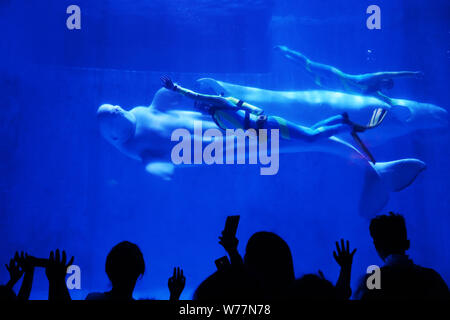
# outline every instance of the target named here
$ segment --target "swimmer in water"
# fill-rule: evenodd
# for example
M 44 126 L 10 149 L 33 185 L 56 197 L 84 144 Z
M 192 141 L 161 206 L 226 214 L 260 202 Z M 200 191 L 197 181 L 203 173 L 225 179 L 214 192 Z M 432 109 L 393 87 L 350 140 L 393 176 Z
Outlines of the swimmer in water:
M 343 132 L 349 132 L 358 131 L 358 126 L 350 121 L 347 114 L 337 115 L 321 121 L 311 127 L 307 127 L 296 124 L 280 117 L 269 115 L 264 115 L 264 110 L 233 97 L 226 97 L 219 95 L 210 95 L 198 93 L 182 87 L 173 83 L 171 79 L 167 77 L 161 77 L 162 84 L 165 88 L 179 93 L 195 101 L 195 105 L 203 112 L 209 113 L 218 127 L 224 130 L 229 129 L 253 129 L 257 130 L 262 129 L 278 129 L 280 133 L 281 138 L 285 140 L 302 140 L 312 142 L 318 139 L 328 138 Z
M 348 93 L 352 93 L 373 96 L 385 102 L 391 106 L 394 106 L 392 99 L 383 94 L 380 90 L 387 89 L 391 89 L 394 85 L 394 79 L 399 78 L 420 78 L 423 74 L 422 72 L 412 71 L 382 72 L 370 73 L 355 75 L 351 75 L 343 72 L 335 67 L 319 63 L 312 61 L 302 54 L 290 49 L 285 46 L 276 46 L 275 50 L 281 52 L 284 56 L 305 68 L 307 72 L 311 75 L 318 86 L 329 89 L 342 91 Z

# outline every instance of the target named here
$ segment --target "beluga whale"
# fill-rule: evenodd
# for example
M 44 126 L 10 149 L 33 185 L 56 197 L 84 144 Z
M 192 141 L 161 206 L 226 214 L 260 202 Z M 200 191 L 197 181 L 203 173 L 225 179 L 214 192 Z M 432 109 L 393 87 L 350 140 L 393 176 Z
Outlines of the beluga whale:
M 175 147 L 182 143 L 174 133 L 181 129 L 191 133 L 189 144 L 198 145 L 211 144 L 211 136 L 205 135 L 208 130 L 215 132 L 214 139 L 214 144 L 221 143 L 226 148 L 223 157 L 230 148 L 237 150 L 240 143 L 246 143 L 246 139 L 240 142 L 236 138 L 231 145 L 226 143 L 226 136 L 220 135 L 220 130 L 215 122 L 211 121 L 210 115 L 195 111 L 187 105 L 184 109 L 180 107 L 183 103 L 179 95 L 162 87 L 156 93 L 150 106 L 137 106 L 127 111 L 118 105 L 108 104 L 102 104 L 97 111 L 97 117 L 101 135 L 119 151 L 130 158 L 142 162 L 147 172 L 169 181 L 175 173 L 175 168 L 187 167 L 195 165 L 195 161 L 185 161 L 174 163 L 173 159 Z M 351 144 L 337 137 L 333 136 L 312 142 L 292 140 L 286 141 L 280 141 L 279 150 L 272 151 L 271 157 L 275 153 L 320 152 L 335 154 L 347 160 L 354 168 L 360 172 L 362 177 L 358 185 L 353 186 L 359 191 L 359 215 L 371 217 L 381 211 L 387 203 L 391 192 L 400 191 L 409 186 L 426 167 L 425 163 L 417 159 L 402 159 L 393 161 L 372 163 L 367 157 Z M 248 150 L 255 150 L 260 153 L 259 148 L 252 148 L 251 143 L 258 143 L 258 139 L 248 139 Z M 199 133 L 195 128 L 198 123 L 201 123 L 203 131 Z M 216 163 L 227 163 L 218 161 Z
M 211 91 L 216 94 L 235 97 L 263 109 L 266 114 L 276 115 L 305 126 L 310 126 L 322 119 L 339 114 L 347 113 L 352 120 L 363 125 L 369 122 L 374 110 L 381 108 L 388 110 L 387 114 L 384 120 L 376 129 L 368 130 L 361 134 L 362 138 L 371 145 L 378 145 L 384 143 L 390 139 L 407 135 L 417 130 L 442 128 L 448 126 L 448 114 L 446 110 L 433 104 L 403 99 L 391 99 L 394 107 L 374 97 L 326 90 L 277 91 L 235 84 L 208 78 L 202 78 L 197 80 L 201 89 Z M 337 135 L 342 139 L 350 142 L 352 138 L 342 135 Z

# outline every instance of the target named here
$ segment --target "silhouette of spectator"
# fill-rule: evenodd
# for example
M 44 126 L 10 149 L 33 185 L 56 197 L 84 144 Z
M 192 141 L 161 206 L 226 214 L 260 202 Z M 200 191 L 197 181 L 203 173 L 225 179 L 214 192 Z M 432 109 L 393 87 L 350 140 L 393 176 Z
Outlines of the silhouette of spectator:
M 356 297 L 366 300 L 387 300 L 410 299 L 449 299 L 449 293 L 447 285 L 438 273 L 434 270 L 416 265 L 405 253 L 410 247 L 410 243 L 407 237 L 406 225 L 403 216 L 390 212 L 389 215 L 381 215 L 374 218 L 370 224 L 370 234 L 378 254 L 385 263 L 380 269 L 380 276 L 381 288 L 369 290 L 366 283 L 369 275 L 365 277 L 357 292 Z
M 345 242 L 342 238 L 340 242 L 336 242 L 336 251 L 333 251 L 333 256 L 334 258 L 341 268 L 338 280 L 335 286 L 324 277 L 323 273 L 319 270 L 319 275 L 313 274 L 307 274 L 298 279 L 295 280 L 289 291 L 288 299 L 301 300 L 346 300 L 350 298 L 352 293 L 350 284 L 351 276 L 351 271 L 353 259 L 356 249 L 350 252 L 349 240 Z
M 219 301 L 242 300 L 247 300 L 253 298 L 260 297 L 260 287 L 255 279 L 247 271 L 243 264 L 243 260 L 238 251 L 238 244 L 239 242 L 234 233 L 228 233 L 224 230 L 219 237 L 219 244 L 223 246 L 231 259 L 224 265 L 218 265 L 218 270 L 201 283 L 194 293 L 194 300 L 203 301 Z
M 339 299 L 339 294 L 337 289 L 330 281 L 326 280 L 322 273 L 319 271 L 319 275 L 311 274 L 307 274 L 298 279 L 295 280 L 289 292 L 289 299 L 298 300 L 335 300 Z
M 49 286 L 48 301 L 70 301 L 71 299 L 65 280 L 67 272 L 67 268 L 73 263 L 74 257 L 72 256 L 70 260 L 66 263 L 67 258 L 66 256 L 66 252 L 63 250 L 61 256 L 58 248 L 55 252 L 51 251 L 50 254 L 48 263 L 45 269 L 45 272 L 49 282 Z
M 261 297 L 259 287 L 256 281 L 245 272 L 245 269 L 240 266 L 234 266 L 230 265 L 229 267 L 216 271 L 199 285 L 194 294 L 193 299 L 199 301 L 213 301 L 217 302 L 228 301 L 236 301 L 243 300 L 247 301 L 250 299 L 257 299 Z
M 247 244 L 244 259 L 241 258 L 237 249 L 238 241 L 234 235 L 228 235 L 223 232 L 219 238 L 219 242 L 227 252 L 230 258 L 231 265 L 235 267 L 243 265 L 245 269 L 245 274 L 252 279 L 256 280 L 264 298 L 273 299 L 278 299 L 285 297 L 295 278 L 293 263 L 290 249 L 286 242 L 279 236 L 271 232 L 264 232 L 258 232 L 252 235 Z
M 172 301 L 178 301 L 185 286 L 185 283 L 186 279 L 183 273 L 183 270 L 178 267 L 175 267 L 173 271 L 173 276 L 169 278 L 168 283 L 168 287 L 170 292 L 170 296 L 169 300 Z
M 22 300 L 20 301 L 28 300 L 30 295 L 32 284 L 34 272 L 34 267 L 28 258 L 28 255 L 23 252 L 19 255 L 16 251 L 14 258 L 10 260 L 10 263 L 5 265 L 10 275 L 10 279 L 6 285 L 0 287 L 0 300 Z M 22 274 L 24 277 L 21 287 L 17 296 L 13 290 L 14 285 L 22 278 Z
M 133 293 L 137 280 L 142 277 L 145 271 L 145 264 L 142 252 L 137 245 L 127 241 L 123 241 L 113 247 L 106 257 L 105 270 L 108 277 L 112 284 L 112 288 L 110 291 L 102 293 L 91 293 L 87 295 L 86 300 L 134 300 Z
M 292 284 L 295 279 L 295 276 L 292 257 L 290 249 L 288 245 L 282 238 L 275 234 L 270 232 L 256 232 L 249 240 L 246 247 L 246 252 L 244 258 L 244 265 L 249 274 L 257 280 L 261 287 L 265 298 L 274 299 L 281 298 L 286 295 L 288 289 Z

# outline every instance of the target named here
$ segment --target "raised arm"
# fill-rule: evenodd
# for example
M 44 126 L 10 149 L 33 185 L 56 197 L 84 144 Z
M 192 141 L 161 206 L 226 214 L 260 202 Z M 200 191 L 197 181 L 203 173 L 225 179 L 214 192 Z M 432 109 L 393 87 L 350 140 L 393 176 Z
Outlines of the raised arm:
M 10 277 L 9 281 L 6 285 L 6 287 L 12 290 L 14 286 L 21 278 L 24 273 L 24 270 L 22 269 L 17 261 L 16 256 L 17 258 L 18 254 L 16 251 L 16 254 L 14 258 L 9 260 L 10 261 L 9 265 L 5 264 L 7 270 L 8 270 Z
M 29 258 L 28 254 L 21 252 L 20 256 L 16 253 L 15 259 L 24 272 L 24 278 L 18 294 L 18 300 L 25 301 L 29 300 L 30 294 L 31 292 L 34 273 L 34 266 Z
M 219 237 L 219 243 L 225 250 L 228 254 L 230 259 L 231 265 L 236 266 L 242 266 L 243 264 L 243 260 L 241 256 L 238 251 L 238 244 L 239 242 L 235 235 L 230 235 L 222 231 L 222 235 L 220 236 Z
M 334 258 L 341 268 L 338 280 L 336 284 L 336 287 L 341 297 L 346 300 L 350 298 L 352 293 L 351 287 L 350 285 L 353 257 L 356 251 L 356 249 L 350 252 L 348 239 L 345 246 L 343 238 L 340 242 L 341 245 L 339 247 L 339 242 L 336 242 L 336 251 L 333 251 Z
M 373 89 L 370 91 L 377 91 L 383 88 L 383 87 L 387 88 L 391 88 L 394 84 L 393 80 L 397 78 L 414 78 L 418 79 L 423 77 L 423 73 L 419 71 L 395 71 L 391 72 L 381 72 L 369 73 L 357 75 L 351 75 L 350 77 L 356 81 L 357 83 L 365 85 Z
M 48 264 L 45 271 L 47 277 L 49 282 L 49 286 L 48 301 L 70 301 L 71 299 L 65 280 L 67 269 L 74 262 L 74 256 L 67 262 L 66 252 L 62 250 L 62 254 L 60 257 L 60 252 L 58 248 L 55 252 L 51 251 Z
M 177 84 L 174 84 L 171 79 L 165 76 L 164 76 L 160 78 L 163 85 L 166 89 L 174 91 L 184 95 L 185 96 L 193 100 L 213 104 L 222 104 L 224 99 L 220 96 L 201 94 L 188 89 L 182 87 Z
M 174 268 L 172 277 L 169 278 L 168 283 L 168 287 L 170 292 L 170 296 L 169 300 L 172 301 L 178 301 L 185 286 L 186 279 L 183 273 L 183 269 L 177 267 L 175 268 Z
M 382 79 L 404 78 L 420 78 L 423 76 L 423 72 L 419 71 L 395 71 L 391 72 L 377 72 L 372 74 L 375 78 Z

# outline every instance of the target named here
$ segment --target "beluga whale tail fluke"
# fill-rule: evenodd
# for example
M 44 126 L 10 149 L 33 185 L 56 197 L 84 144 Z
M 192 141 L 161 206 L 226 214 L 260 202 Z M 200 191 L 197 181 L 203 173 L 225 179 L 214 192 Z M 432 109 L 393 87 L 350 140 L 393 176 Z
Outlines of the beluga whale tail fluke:
M 400 160 L 385 162 L 378 162 L 375 164 L 370 163 L 370 167 L 366 169 L 363 186 L 361 193 L 359 207 L 359 214 L 364 217 L 371 218 L 381 211 L 386 205 L 389 199 L 390 192 L 397 192 L 407 188 L 426 167 L 425 163 L 417 159 L 402 159 Z

